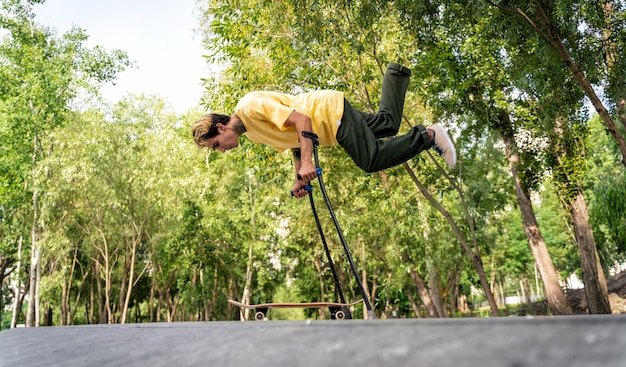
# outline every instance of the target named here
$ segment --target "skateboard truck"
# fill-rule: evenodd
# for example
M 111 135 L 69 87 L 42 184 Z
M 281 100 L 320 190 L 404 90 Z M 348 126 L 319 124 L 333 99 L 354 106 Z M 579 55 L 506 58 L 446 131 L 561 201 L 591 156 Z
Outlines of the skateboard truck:
M 321 191 L 339 237 L 353 274 L 363 298 L 368 314 L 369 319 L 375 319 L 375 314 L 360 278 L 350 251 L 327 194 L 322 177 L 322 170 L 319 163 L 318 148 L 319 143 L 317 135 L 313 132 L 303 131 L 301 136 L 311 139 L 313 143 L 313 149 L 314 161 Z M 334 280 L 336 290 L 341 301 L 344 305 L 346 302 L 339 281 L 324 234 L 319 217 L 316 210 L 312 192 L 312 187 L 308 182 L 305 188 L 309 193 L 310 204 L 316 221 L 317 226 L 331 270 Z M 344 308 L 346 318 L 352 318 L 349 309 L 345 307 Z M 331 319 L 332 317 L 332 311 L 331 309 Z

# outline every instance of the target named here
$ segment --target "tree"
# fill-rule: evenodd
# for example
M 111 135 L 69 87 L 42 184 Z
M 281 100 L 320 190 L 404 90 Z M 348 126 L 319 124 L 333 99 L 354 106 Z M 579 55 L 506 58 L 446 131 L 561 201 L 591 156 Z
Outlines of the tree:
M 398 37 L 402 29 L 401 15 L 392 8 L 372 2 L 356 4 L 350 7 L 332 2 L 319 2 L 305 9 L 306 4 L 295 0 L 294 2 L 275 2 L 260 8 L 244 2 L 237 3 L 237 12 L 231 6 L 220 6 L 213 1 L 206 8 L 212 22 L 206 29 L 207 44 L 211 44 L 212 58 L 217 61 L 237 62 L 237 68 L 227 69 L 224 75 L 238 82 L 217 86 L 219 92 L 211 92 L 215 95 L 229 94 L 236 96 L 241 92 L 230 89 L 235 85 L 248 89 L 252 83 L 254 88 L 276 89 L 277 84 L 282 91 L 330 88 L 350 91 L 363 109 L 374 110 L 380 87 L 379 82 L 387 60 L 406 60 L 415 49 L 415 41 L 409 37 Z M 464 246 L 466 252 L 473 260 L 478 272 L 482 273 L 482 265 L 475 241 L 473 251 L 469 245 Z M 305 13 L 309 14 L 293 23 L 286 23 L 283 16 L 274 19 L 272 14 Z M 356 242 L 375 243 L 376 238 L 355 238 Z M 419 114 L 406 109 L 411 118 L 424 119 Z M 464 234 L 457 228 L 457 238 L 465 244 Z M 295 67 L 290 69 L 288 60 L 299 60 Z M 442 209 L 442 214 L 454 223 L 449 213 Z M 497 308 L 492 301 L 493 314 L 497 314 Z M 466 214 L 463 219 L 472 221 Z M 483 276 L 483 286 L 488 283 Z M 430 188 L 423 187 L 426 194 Z M 261 68 L 264 72 L 259 74 Z
M 224 63 L 224 73 L 206 80 L 205 108 L 224 112 L 231 111 L 237 98 L 253 88 L 298 92 L 321 88 L 343 89 L 349 100 L 363 110 L 375 111 L 383 71 L 387 61 L 401 61 L 414 70 L 407 98 L 404 129 L 416 123 L 447 120 L 460 152 L 459 169 L 443 171 L 428 151 L 403 165 L 374 174 L 363 173 L 339 147 L 320 149 L 325 184 L 369 297 L 379 316 L 449 317 L 466 310 L 481 286 L 495 316 L 505 297 L 517 292 L 524 298 L 541 293 L 533 264 L 537 264 L 552 313 L 568 313 L 559 281 L 586 264 L 603 270 L 623 257 L 623 168 L 618 147 L 599 116 L 589 123 L 582 102 L 583 92 L 560 57 L 519 11 L 512 12 L 488 2 L 371 1 L 358 3 L 283 1 L 266 2 L 238 1 L 204 1 L 206 14 L 201 20 L 211 59 Z M 78 29 L 72 42 L 34 24 L 28 13 L 31 2 L 4 1 L 3 21 L 18 34 L 20 42 L 8 31 L 0 47 L 2 80 L 0 102 L 2 149 L 0 156 L 0 265 L 16 284 L 8 296 L 5 277 L 2 302 L 13 305 L 15 325 L 33 274 L 42 314 L 39 324 L 119 323 L 153 321 L 239 320 L 239 311 L 225 302 L 230 298 L 251 302 L 337 300 L 332 288 L 333 280 L 307 200 L 293 200 L 288 193 L 293 172 L 291 157 L 242 138 L 240 148 L 223 155 L 194 149 L 188 128 L 201 111 L 176 116 L 165 102 L 154 96 L 130 96 L 114 106 L 92 105 L 84 113 L 74 110 L 75 103 L 126 64 L 101 50 L 84 50 Z M 583 18 L 596 41 L 602 28 L 603 55 L 612 62 L 610 112 L 618 112 L 620 49 L 621 26 L 606 21 L 622 16 L 622 6 L 571 3 L 584 14 L 570 23 L 566 1 L 557 3 L 547 13 L 565 38 L 578 41 L 590 35 L 572 26 Z M 329 216 L 320 204 L 320 215 L 342 289 L 349 300 L 361 298 Z M 570 43 L 567 49 L 596 89 L 609 82 L 597 58 L 600 42 Z M 577 238 L 595 240 L 602 267 L 593 255 L 580 259 L 574 245 L 577 232 L 590 224 L 593 232 Z M 590 220 L 570 213 L 574 203 L 589 205 Z M 32 237 L 36 231 L 36 265 L 30 275 Z M 24 11 L 24 30 L 18 28 L 14 10 Z M 45 70 L 42 59 L 56 66 L 73 72 Z M 102 51 L 104 65 L 85 61 Z M 536 21 L 533 6 L 527 6 L 525 15 Z M 324 314 L 310 311 L 303 316 L 325 318 Z M 352 317 L 365 316 L 358 307 Z M 38 219 L 33 223 L 35 201 Z
M 94 85 L 114 79 L 117 72 L 127 65 L 126 55 L 119 51 L 107 52 L 99 48 L 89 50 L 82 47 L 82 43 L 88 38 L 81 29 L 73 29 L 63 36 L 58 38 L 52 31 L 35 24 L 30 8 L 39 1 L 26 2 L 7 0 L 2 2 L 2 13 L 0 17 L 0 26 L 9 32 L 4 38 L 0 51 L 2 66 L 0 70 L 3 79 L 0 107 L 3 117 L 2 140 L 7 142 L 4 147 L 9 153 L 11 170 L 4 168 L 0 171 L 13 173 L 6 181 L 11 190 L 16 188 L 25 189 L 25 194 L 22 198 L 28 200 L 28 216 L 31 222 L 30 249 L 30 297 L 27 326 L 36 326 L 40 323 L 39 302 L 39 281 L 41 277 L 41 260 L 42 250 L 39 244 L 42 232 L 40 216 L 40 198 L 42 193 L 37 184 L 37 165 L 48 152 L 42 150 L 42 141 L 50 130 L 65 124 L 70 115 L 70 102 L 79 95 L 79 88 Z M 6 167 L 8 161 L 2 160 L 2 166 Z M 21 199 L 18 205 L 26 205 Z
M 623 62 L 623 57 L 618 47 L 619 41 L 624 39 L 625 31 L 623 22 L 617 21 L 623 12 L 623 5 L 619 2 L 609 1 L 602 4 L 596 3 L 562 1 L 548 4 L 533 0 L 523 4 L 516 4 L 516 7 L 509 7 L 488 1 L 505 15 L 513 17 L 522 17 L 544 40 L 570 71 L 572 76 L 589 99 L 616 143 L 622 155 L 622 164 L 626 166 L 626 140 L 593 86 L 594 81 L 599 81 L 602 76 L 610 75 L 607 85 L 609 94 L 622 115 L 626 105 L 624 81 L 615 77 L 616 66 Z M 518 26 L 510 28 L 509 32 L 519 30 Z M 622 118 L 623 127 L 626 128 L 626 119 Z M 604 60 L 598 58 L 604 56 Z
M 558 190 L 563 202 L 569 209 L 579 250 L 584 283 L 588 298 L 589 311 L 593 313 L 605 313 L 610 312 L 606 282 L 596 254 L 595 240 L 588 220 L 589 216 L 586 203 L 582 190 L 582 179 L 585 169 L 585 149 L 586 121 L 588 117 L 583 106 L 583 90 L 592 101 L 594 92 L 584 75 L 577 65 L 573 65 L 569 55 L 570 52 L 584 59 L 593 53 L 583 45 L 573 44 L 566 50 L 560 39 L 555 39 L 557 31 L 577 40 L 577 25 L 568 18 L 562 18 L 560 12 L 570 12 L 561 4 L 555 4 L 553 8 L 543 10 L 536 2 L 531 2 L 533 11 L 550 34 L 550 37 L 539 31 L 544 37 L 531 42 L 533 35 L 528 33 L 525 40 L 528 46 L 515 51 L 514 46 L 510 47 L 513 64 L 519 64 L 522 71 L 516 79 L 515 85 L 524 90 L 528 97 L 530 111 L 539 117 L 540 129 L 533 133 L 539 140 L 543 135 L 549 140 L 550 144 L 547 166 L 552 167 Z M 515 29 L 520 25 L 514 21 L 506 18 L 505 11 L 502 10 L 505 22 Z M 564 60 L 574 73 L 574 77 L 560 66 Z M 506 32 L 506 36 L 519 40 L 519 33 Z M 524 19 L 533 23 L 529 16 L 518 8 L 518 12 L 524 14 Z M 612 124 L 610 117 L 606 115 L 605 124 Z M 620 141 L 620 133 L 613 137 Z M 586 65 L 587 70 L 593 70 L 592 66 Z M 595 105 L 597 110 L 604 107 Z M 558 23 L 550 19 L 554 16 Z M 554 49 L 558 49 L 558 54 L 554 54 Z
M 536 175 L 521 176 L 519 169 L 529 162 L 520 161 L 514 137 L 516 125 L 526 117 L 518 115 L 517 111 L 522 111 L 525 102 L 516 100 L 512 92 L 511 73 L 507 66 L 509 51 L 506 42 L 496 42 L 499 28 L 490 23 L 491 19 L 489 13 L 481 13 L 480 6 L 470 8 L 451 3 L 441 7 L 432 7 L 419 3 L 408 3 L 400 2 L 397 6 L 408 20 L 407 31 L 415 33 L 417 39 L 422 42 L 422 51 L 418 56 L 419 74 L 423 75 L 422 88 L 425 98 L 435 109 L 435 113 L 452 116 L 466 114 L 475 118 L 472 122 L 479 127 L 485 124 L 502 137 L 508 157 L 519 205 L 531 248 L 539 265 L 548 299 L 554 312 L 570 313 L 544 242 L 540 235 L 529 198 L 528 188 L 533 187 Z M 524 170 L 524 174 L 532 171 Z
M 626 247 L 626 203 L 623 199 L 626 195 L 624 189 L 624 168 L 616 163 L 615 157 L 620 154 L 603 128 L 599 116 L 594 116 L 589 122 L 589 137 L 592 137 L 587 142 L 587 172 L 584 178 L 585 196 L 591 198 L 589 205 L 591 218 L 590 220 L 594 234 L 598 242 L 598 252 L 605 270 L 612 264 L 623 264 Z

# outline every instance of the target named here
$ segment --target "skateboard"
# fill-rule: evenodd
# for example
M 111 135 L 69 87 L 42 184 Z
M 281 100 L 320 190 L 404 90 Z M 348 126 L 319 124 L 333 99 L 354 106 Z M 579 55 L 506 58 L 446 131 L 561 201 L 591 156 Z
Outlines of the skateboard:
M 346 312 L 341 308 L 352 306 L 364 300 L 361 299 L 350 303 L 328 302 L 318 302 L 296 303 L 274 303 L 254 304 L 248 305 L 232 300 L 228 300 L 228 302 L 243 309 L 252 309 L 256 312 L 254 316 L 257 321 L 265 320 L 266 318 L 267 311 L 272 308 L 328 308 L 332 319 L 337 319 L 342 320 L 346 318 Z

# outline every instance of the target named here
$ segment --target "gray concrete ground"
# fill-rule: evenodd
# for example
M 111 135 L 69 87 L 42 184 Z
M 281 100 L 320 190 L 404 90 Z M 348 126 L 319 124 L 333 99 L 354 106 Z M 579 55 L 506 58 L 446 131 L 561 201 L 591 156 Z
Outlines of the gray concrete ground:
M 450 367 L 469 366 L 492 367 L 550 366 L 587 367 L 626 367 L 626 315 L 518 318 L 382 320 L 227 322 L 174 323 L 25 328 L 0 331 L 0 366 L 61 366 L 65 367 L 86 366 L 177 366 L 316 366 L 425 366 Z

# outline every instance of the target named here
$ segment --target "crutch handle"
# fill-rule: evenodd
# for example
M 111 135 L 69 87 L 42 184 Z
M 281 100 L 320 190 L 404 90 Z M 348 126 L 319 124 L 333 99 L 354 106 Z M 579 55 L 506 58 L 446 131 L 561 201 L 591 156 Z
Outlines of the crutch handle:
M 317 176 L 321 176 L 322 174 L 322 168 L 318 166 L 317 168 L 316 166 L 316 172 Z M 296 176 L 298 180 L 302 180 L 303 179 L 301 175 L 298 173 L 297 172 Z
M 303 188 L 310 193 L 314 190 L 313 189 L 309 182 Z M 322 175 L 322 168 L 320 167 L 316 167 L 316 172 L 318 177 Z M 296 175 L 296 176 L 298 180 L 302 180 L 302 176 L 299 174 Z M 290 191 L 292 197 L 294 195 L 293 191 Z
M 306 184 L 303 188 L 310 193 L 313 191 L 313 187 L 309 184 Z M 292 197 L 295 196 L 293 191 L 290 191 L 290 193 Z

